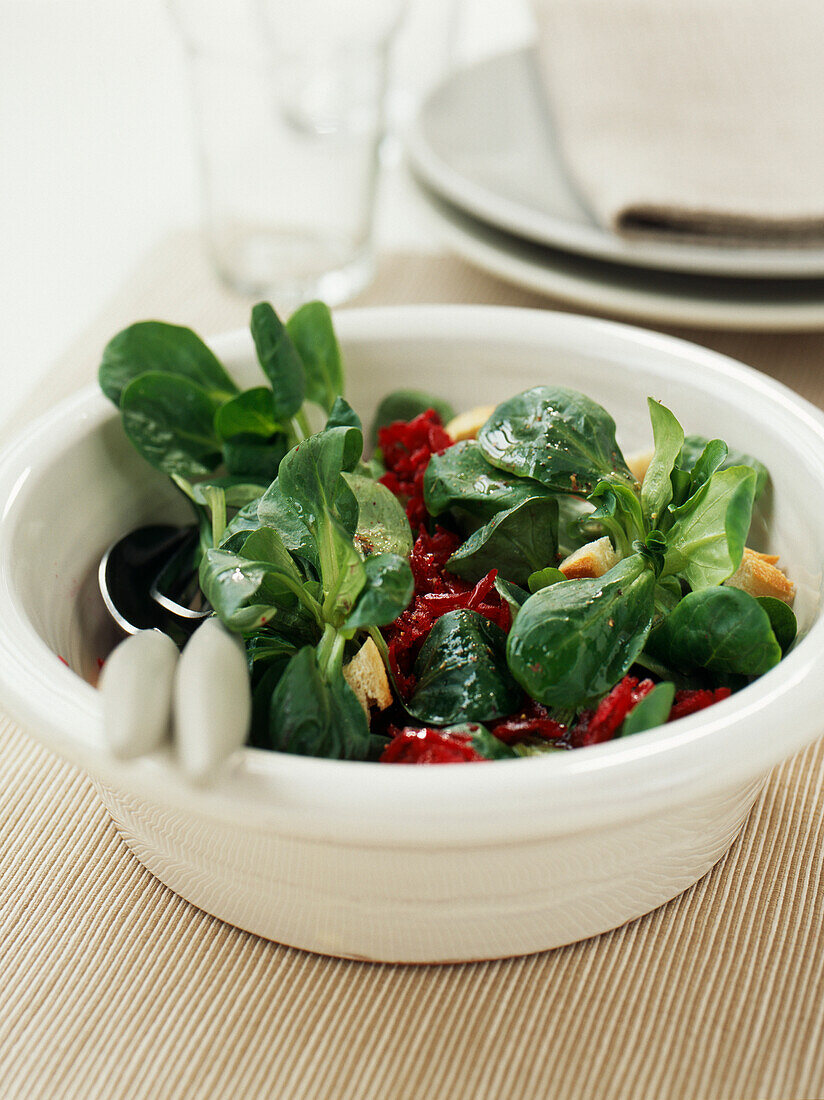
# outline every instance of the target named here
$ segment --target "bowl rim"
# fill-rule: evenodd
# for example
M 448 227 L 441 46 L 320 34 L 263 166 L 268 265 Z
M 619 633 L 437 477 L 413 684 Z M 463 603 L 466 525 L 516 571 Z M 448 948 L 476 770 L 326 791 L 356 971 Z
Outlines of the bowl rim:
M 70 442 L 117 413 L 93 384 L 38 417 L 0 455 L 0 674 L 7 709 L 52 748 L 81 766 L 102 784 L 148 798 L 164 798 L 193 812 L 249 825 L 250 799 L 257 826 L 330 840 L 330 821 L 338 824 L 336 843 L 414 844 L 500 843 L 574 831 L 657 813 L 677 802 L 751 782 L 818 737 L 819 679 L 824 668 L 824 614 L 820 614 L 798 646 L 775 668 L 740 693 L 706 711 L 632 737 L 562 754 L 495 762 L 495 768 L 387 768 L 376 763 L 328 760 L 243 748 L 209 789 L 186 783 L 168 750 L 129 764 L 117 762 L 104 749 L 101 700 L 96 690 L 63 665 L 39 636 L 14 597 L 6 564 L 9 539 L 18 515 L 13 502 L 28 477 L 50 463 Z M 592 339 L 605 357 L 620 344 L 661 358 L 663 376 L 679 363 L 725 390 L 743 385 L 753 399 L 769 402 L 773 416 L 793 427 L 793 440 L 806 442 L 818 482 L 824 486 L 824 417 L 817 408 L 784 385 L 728 357 L 684 340 L 615 322 L 551 311 L 488 306 L 412 305 L 343 310 L 334 315 L 341 343 L 387 339 L 494 339 L 512 342 Z M 207 341 L 220 357 L 244 356 L 252 344 L 247 330 L 234 330 Z M 781 714 L 782 738 L 771 737 L 764 711 Z M 512 813 L 512 796 L 523 812 Z

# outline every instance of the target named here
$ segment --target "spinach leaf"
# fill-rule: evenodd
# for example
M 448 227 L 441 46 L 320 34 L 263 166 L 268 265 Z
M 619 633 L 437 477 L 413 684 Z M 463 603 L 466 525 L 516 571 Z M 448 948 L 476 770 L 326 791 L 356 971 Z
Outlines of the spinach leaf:
M 267 387 L 256 387 L 242 392 L 218 408 L 215 417 L 215 431 L 222 440 L 229 440 L 237 436 L 261 437 L 267 439 L 277 432 L 279 427 L 274 415 L 273 392 Z
M 362 448 L 362 433 L 353 427 L 334 427 L 309 437 L 292 449 L 282 461 L 278 478 L 280 489 L 289 500 L 289 504 L 317 540 L 320 551 L 320 528 L 327 514 L 336 515 L 353 535 L 357 524 L 357 501 L 341 474 L 352 470 L 359 460 Z
M 476 752 L 486 760 L 505 759 L 517 758 L 517 754 L 514 749 L 496 737 L 481 724 L 474 722 L 466 722 L 447 727 L 442 731 L 448 734 L 469 736 L 472 747 Z
M 115 405 L 120 405 L 124 390 L 137 377 L 148 372 L 161 373 L 184 378 L 199 385 L 215 398 L 225 399 L 238 392 L 237 386 L 205 343 L 191 329 L 156 321 L 144 321 L 127 327 L 112 338 L 104 350 L 98 376 L 102 391 Z
M 748 466 L 755 470 L 757 478 L 755 492 L 756 499 L 760 496 L 769 478 L 767 469 L 762 462 L 748 454 L 734 449 L 728 449 L 719 468 L 723 470 L 737 466 Z M 686 436 L 677 464 L 680 469 L 691 470 L 695 468 L 699 459 L 709 443 L 716 444 L 721 441 L 708 441 L 705 437 L 693 434 Z
M 275 480 L 259 500 L 257 510 L 259 523 L 275 529 L 279 534 L 288 549 L 310 563 L 318 570 L 319 558 L 315 540 L 295 508 L 282 490 L 278 480 Z
M 718 585 L 732 575 L 740 564 L 751 521 L 756 479 L 754 471 L 747 467 L 738 466 L 716 471 L 693 498 L 694 504 L 681 513 L 667 534 L 667 546 L 663 575 L 674 574 L 683 577 L 694 591 Z
M 303 364 L 307 399 L 331 412 L 336 398 L 343 393 L 344 383 L 341 356 L 329 309 L 323 302 L 313 301 L 302 306 L 291 316 L 286 325 L 286 331 Z
M 220 442 L 212 426 L 217 406 L 214 397 L 201 386 L 185 377 L 152 371 L 143 373 L 128 384 L 121 394 L 121 412 L 125 432 L 137 451 L 152 465 L 169 475 L 176 474 L 189 478 L 205 475 L 215 469 L 221 461 Z
M 635 481 L 616 442 L 614 421 L 602 407 L 584 395 L 568 388 L 539 386 L 525 392 L 499 405 L 479 433 L 478 442 L 485 458 L 494 466 L 521 476 L 532 477 L 556 492 L 587 495 L 601 479 L 636 486 Z
M 377 442 L 379 429 L 397 421 L 407 422 L 431 408 L 437 413 L 444 424 L 455 417 L 455 410 L 447 401 L 418 390 L 410 389 L 399 389 L 385 396 L 380 402 L 371 426 L 370 437 L 372 443 Z
M 414 591 L 414 582 L 410 565 L 406 559 L 395 554 L 387 553 L 368 557 L 364 563 L 365 583 L 353 610 L 342 626 L 348 630 L 361 627 L 386 625 L 394 621 L 409 605 Z
M 670 682 L 663 682 L 656 685 L 630 712 L 625 719 L 618 734 L 620 738 L 660 726 L 667 722 L 673 703 L 675 691 L 675 684 Z
M 641 507 L 645 518 L 650 527 L 655 528 L 672 498 L 671 474 L 684 443 L 684 432 L 679 422 L 669 409 L 649 397 L 648 403 L 653 431 L 655 449 L 641 488 Z
M 701 668 L 719 674 L 760 675 L 778 663 L 781 657 L 781 650 L 771 626 L 769 613 L 753 597 L 739 590 L 722 586 L 689 593 L 650 635 L 647 644 L 648 653 L 668 666 L 686 672 Z
M 257 482 L 262 488 L 270 484 L 278 474 L 280 462 L 288 451 L 288 442 L 285 434 L 277 433 L 268 440 L 264 441 L 252 435 L 239 435 L 223 443 L 223 452 L 224 462 L 228 473 L 237 476 L 244 476 Z
M 473 584 L 493 569 L 497 569 L 501 576 L 519 585 L 525 585 L 530 575 L 557 559 L 558 504 L 552 497 L 534 497 L 526 500 L 512 508 L 495 516 L 492 520 L 469 537 L 447 562 L 447 569 Z
M 325 429 L 342 426 L 356 428 L 362 432 L 362 426 L 361 419 L 355 411 L 342 396 L 336 396 L 328 417 Z
M 252 703 L 252 711 L 248 741 L 251 746 L 267 750 L 271 750 L 270 721 L 270 713 L 272 696 L 291 658 L 297 652 L 294 647 L 274 653 L 267 662 L 262 673 L 255 675 L 254 660 L 250 648 L 261 637 L 257 635 L 247 641 L 247 652 L 253 672 Z
M 797 636 L 797 621 L 793 610 L 784 602 L 774 597 L 763 596 L 756 598 L 758 603 L 766 612 L 770 620 L 771 627 L 784 655 L 787 652 Z
M 460 609 L 445 614 L 435 622 L 420 651 L 413 670 L 419 683 L 406 709 L 422 722 L 437 725 L 447 725 L 462 721 L 486 721 L 509 714 L 518 704 L 522 694 L 508 672 L 505 655 L 506 637 L 501 629 L 476 612 Z
M 507 602 L 513 620 L 520 609 L 529 597 L 530 593 L 519 586 L 505 580 L 499 576 L 495 578 L 495 588 L 499 595 Z
M 413 549 L 413 538 L 409 522 L 404 509 L 397 497 L 385 486 L 370 478 L 356 473 L 346 473 L 342 476 L 354 494 L 358 507 L 358 517 L 354 540 L 361 553 L 367 557 L 372 554 L 389 553 L 408 558 Z
M 201 561 L 199 576 L 202 591 L 220 619 L 232 631 L 246 633 L 274 621 L 280 631 L 294 631 L 300 636 L 318 636 L 320 624 L 320 608 L 300 582 L 296 582 L 290 572 L 279 571 L 269 562 L 252 560 L 223 550 L 207 549 Z
M 261 524 L 258 515 L 258 509 L 259 499 L 242 506 L 235 515 L 227 524 L 222 535 L 218 548 L 235 552 L 242 546 L 249 532 L 259 529 Z
M 547 567 L 533 573 L 528 577 L 527 584 L 530 593 L 534 593 L 557 583 L 566 581 L 567 579 L 564 573 L 558 569 L 553 567 Z
M 424 477 L 424 498 L 429 514 L 436 516 L 451 508 L 458 507 L 471 515 L 487 520 L 492 519 L 498 513 L 512 508 L 526 500 L 538 496 L 549 496 L 547 489 L 537 481 L 497 469 L 485 460 L 477 441 L 462 441 L 448 448 L 441 454 L 433 454 L 427 466 Z
M 508 639 L 507 658 L 512 675 L 534 699 L 550 707 L 580 709 L 599 700 L 626 672 L 643 648 L 653 618 L 655 578 L 639 554 L 623 560 L 598 579 L 572 580 L 542 589 L 530 597 L 518 612 Z
M 370 733 L 364 710 L 339 670 L 331 673 L 328 679 L 321 674 L 315 651 L 312 647 L 304 647 L 295 654 L 280 677 L 271 697 L 269 713 L 269 747 L 277 751 L 330 758 L 363 760 L 376 755 L 386 743 L 384 739 Z
M 302 360 L 285 327 L 270 304 L 262 301 L 252 308 L 251 329 L 259 363 L 272 384 L 272 407 L 275 420 L 279 422 L 288 420 L 300 410 L 304 400 L 306 385 Z

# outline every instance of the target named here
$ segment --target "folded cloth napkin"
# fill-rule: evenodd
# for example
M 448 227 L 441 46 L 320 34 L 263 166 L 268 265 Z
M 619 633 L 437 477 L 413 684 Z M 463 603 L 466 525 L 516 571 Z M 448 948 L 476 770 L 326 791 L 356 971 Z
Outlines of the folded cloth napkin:
M 551 115 L 570 176 L 600 224 L 622 233 L 665 231 L 707 239 L 736 239 L 752 244 L 822 244 L 824 240 L 824 0 L 533 0 L 538 27 L 538 52 Z

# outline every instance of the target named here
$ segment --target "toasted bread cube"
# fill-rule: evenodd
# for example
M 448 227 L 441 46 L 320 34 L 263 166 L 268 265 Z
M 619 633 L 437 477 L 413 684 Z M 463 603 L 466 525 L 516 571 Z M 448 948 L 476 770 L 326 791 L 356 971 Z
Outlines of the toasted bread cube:
M 642 483 L 654 454 L 654 450 L 648 449 L 649 450 L 639 451 L 634 453 L 626 459 L 627 465 L 630 471 L 638 482 Z
M 734 574 L 724 583 L 728 586 L 740 589 L 755 597 L 770 596 L 792 605 L 795 594 L 794 585 L 776 565 L 779 558 L 775 555 L 760 554 L 745 547 L 741 564 Z
M 496 406 L 492 405 L 485 405 L 476 407 L 455 417 L 446 424 L 445 430 L 454 442 L 475 439 L 480 429 L 493 412 Z
M 381 656 L 373 639 L 369 638 L 343 669 L 343 676 L 357 697 L 369 718 L 370 707 L 374 705 L 383 711 L 393 703 L 393 697 Z
M 602 576 L 619 561 L 608 535 L 587 544 L 575 551 L 563 560 L 558 568 L 564 574 L 567 579 L 597 578 Z

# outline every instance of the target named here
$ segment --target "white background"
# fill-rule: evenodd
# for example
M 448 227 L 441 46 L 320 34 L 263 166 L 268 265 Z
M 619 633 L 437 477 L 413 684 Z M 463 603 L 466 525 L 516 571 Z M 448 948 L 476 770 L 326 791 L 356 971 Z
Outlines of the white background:
M 93 318 L 144 252 L 170 230 L 197 223 L 197 196 L 184 59 L 162 0 L 0 0 L 0 425 L 14 420 L 15 408 L 31 393 L 50 364 Z M 454 62 L 460 64 L 525 41 L 531 31 L 525 0 L 456 0 L 459 6 Z M 437 247 L 436 229 L 416 202 L 401 165 L 385 171 L 379 204 L 378 247 Z M 401 65 L 414 71 L 416 57 L 431 51 L 432 30 L 440 21 L 431 12 L 449 0 L 412 0 L 399 46 Z

